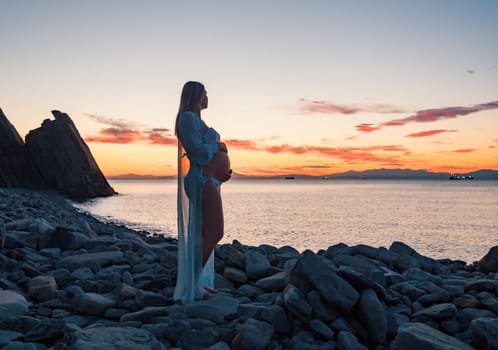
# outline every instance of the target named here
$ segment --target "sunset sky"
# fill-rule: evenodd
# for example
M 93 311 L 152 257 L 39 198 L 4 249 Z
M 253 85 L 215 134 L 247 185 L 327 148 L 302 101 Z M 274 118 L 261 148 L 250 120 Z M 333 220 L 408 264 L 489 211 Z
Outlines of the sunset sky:
M 465 172 L 480 169 L 498 169 L 498 0 L 343 1 L 325 0 L 182 1 L 156 0 L 133 1 L 123 0 L 0 0 L 0 107 L 23 137 L 57 109 L 71 116 L 105 175 L 134 174 L 171 175 L 176 174 L 176 141 L 173 130 L 181 89 L 186 80 L 199 80 L 207 86 L 210 107 L 202 113 L 202 118 L 220 132 L 228 147 L 234 171 L 248 175 L 265 175 L 297 173 L 317 175 L 380 168 L 405 168 L 452 172 Z

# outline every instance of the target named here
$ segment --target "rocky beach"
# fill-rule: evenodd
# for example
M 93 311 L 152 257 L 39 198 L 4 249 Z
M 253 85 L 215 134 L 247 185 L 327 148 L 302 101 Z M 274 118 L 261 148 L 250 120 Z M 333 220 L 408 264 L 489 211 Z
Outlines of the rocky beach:
M 122 226 L 103 222 L 74 208 L 65 197 L 50 191 L 10 189 L 0 189 L 0 349 L 103 349 L 359 349 L 395 350 L 418 349 L 498 349 L 498 247 L 493 248 L 479 263 L 434 259 L 421 255 L 402 242 L 393 242 L 389 248 L 377 248 L 364 245 L 349 246 L 339 243 L 316 252 L 299 252 L 292 247 L 248 246 L 236 241 L 216 247 L 216 287 L 220 293 L 187 305 L 176 304 L 172 298 L 176 276 L 177 245 L 174 239 L 131 230 Z

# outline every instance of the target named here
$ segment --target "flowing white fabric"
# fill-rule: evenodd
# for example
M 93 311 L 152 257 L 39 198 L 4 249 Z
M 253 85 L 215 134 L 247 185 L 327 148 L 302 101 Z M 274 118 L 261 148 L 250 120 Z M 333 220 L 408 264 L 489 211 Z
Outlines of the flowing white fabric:
M 178 259 L 177 282 L 173 298 L 180 301 L 184 304 L 203 298 L 204 286 L 214 289 L 214 255 L 213 252 L 203 268 L 202 261 L 202 167 L 208 164 L 218 150 L 217 142 L 207 142 L 203 137 L 209 129 L 201 119 L 194 112 L 185 112 L 180 115 L 178 133 L 178 178 L 177 201 L 178 249 Z

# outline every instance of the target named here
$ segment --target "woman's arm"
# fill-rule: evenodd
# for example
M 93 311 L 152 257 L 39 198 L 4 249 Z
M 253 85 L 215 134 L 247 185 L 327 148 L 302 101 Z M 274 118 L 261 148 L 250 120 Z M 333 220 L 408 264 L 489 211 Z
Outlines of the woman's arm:
M 202 166 L 206 165 L 210 162 L 214 155 L 220 149 L 218 143 L 205 143 L 202 136 L 201 124 L 198 116 L 191 112 L 184 112 L 179 121 L 179 125 L 178 136 L 190 159 L 198 163 Z

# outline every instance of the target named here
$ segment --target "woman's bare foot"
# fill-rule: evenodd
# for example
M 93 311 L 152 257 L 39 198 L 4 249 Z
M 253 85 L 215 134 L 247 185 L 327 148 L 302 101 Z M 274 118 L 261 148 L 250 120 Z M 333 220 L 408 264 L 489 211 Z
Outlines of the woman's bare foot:
M 216 289 L 210 288 L 205 286 L 203 287 L 204 289 L 204 296 L 211 297 L 209 296 L 213 296 L 219 293 Z

